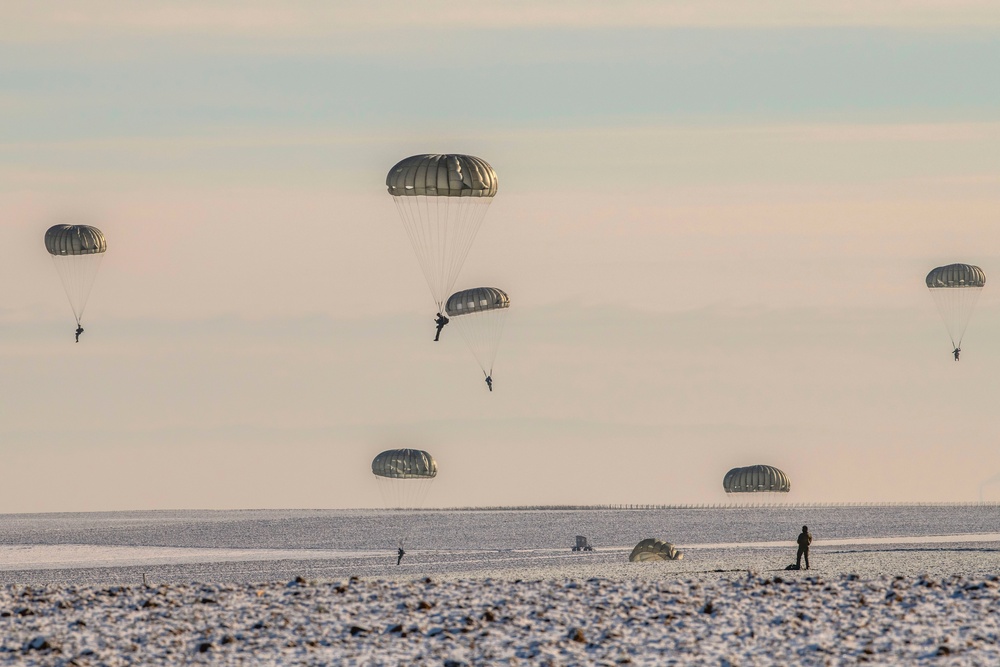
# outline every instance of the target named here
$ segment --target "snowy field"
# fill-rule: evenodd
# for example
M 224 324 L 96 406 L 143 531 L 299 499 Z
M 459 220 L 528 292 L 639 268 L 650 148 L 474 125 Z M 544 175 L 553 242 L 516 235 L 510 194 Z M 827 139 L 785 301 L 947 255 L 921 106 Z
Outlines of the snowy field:
M 987 575 L 1000 572 L 1000 508 L 993 506 L 841 507 L 800 509 L 775 507 L 666 510 L 536 510 L 391 512 L 368 510 L 312 511 L 190 511 L 23 515 L 0 515 L 0 583 L 40 584 L 51 583 L 134 585 L 146 574 L 148 582 L 239 583 L 288 580 L 300 575 L 311 579 L 370 578 L 521 578 L 606 577 L 717 576 L 714 570 L 766 572 L 783 568 L 795 558 L 794 540 L 804 522 L 814 534 L 813 564 L 820 572 L 873 576 L 882 574 Z M 685 560 L 650 570 L 627 564 L 627 554 L 637 542 L 651 536 L 675 543 L 685 554 Z M 576 535 L 586 535 L 597 550 L 591 554 L 569 551 Z M 401 537 L 408 555 L 397 569 L 395 549 Z
M 143 664 L 405 664 L 422 658 L 432 664 L 714 664 L 913 664 L 1000 664 L 996 615 L 1000 553 L 998 507 L 727 508 L 671 510 L 345 511 L 196 511 L 0 516 L 0 664 L 88 665 Z M 627 555 L 636 542 L 648 536 L 673 541 L 685 554 L 685 560 L 658 564 L 628 564 Z M 784 572 L 795 556 L 794 538 L 804 522 L 814 535 L 810 572 Z M 586 535 L 597 548 L 592 554 L 569 551 L 575 535 Z M 403 536 L 407 555 L 397 568 L 394 547 Z

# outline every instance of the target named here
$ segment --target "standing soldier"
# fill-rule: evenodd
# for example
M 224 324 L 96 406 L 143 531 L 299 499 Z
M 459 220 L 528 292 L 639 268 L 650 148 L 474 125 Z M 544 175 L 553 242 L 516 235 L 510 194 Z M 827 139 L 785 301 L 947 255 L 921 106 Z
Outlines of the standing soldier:
M 796 569 L 801 569 L 801 562 L 804 556 L 806 565 L 805 569 L 809 570 L 809 547 L 813 538 L 808 531 L 808 526 L 803 526 L 802 531 L 797 538 L 798 549 L 797 552 Z

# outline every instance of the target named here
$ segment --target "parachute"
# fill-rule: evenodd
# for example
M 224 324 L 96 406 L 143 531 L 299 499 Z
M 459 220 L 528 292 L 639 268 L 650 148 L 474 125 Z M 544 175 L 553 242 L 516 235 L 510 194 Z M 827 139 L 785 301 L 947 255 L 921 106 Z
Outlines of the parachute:
M 386 179 L 387 188 L 397 208 L 439 312 L 443 312 L 445 298 L 451 291 L 498 186 L 497 175 L 487 162 L 475 156 L 453 154 L 428 154 L 408 157 L 391 168 Z
M 372 460 L 371 469 L 379 484 L 380 492 L 386 505 L 395 508 L 415 508 L 421 506 L 431 483 L 437 475 L 437 463 L 428 452 L 414 449 L 394 449 L 381 452 Z
M 52 258 L 69 300 L 77 322 L 79 324 L 98 270 L 107 248 L 106 240 L 102 232 L 95 227 L 83 225 L 54 225 L 46 231 L 44 239 L 46 249 Z
M 725 475 L 723 482 L 723 486 L 726 493 L 744 493 L 777 492 L 786 493 L 790 491 L 790 480 L 784 472 L 774 467 L 766 465 L 753 465 L 753 466 L 734 468 Z
M 677 550 L 674 545 L 663 541 L 649 538 L 643 540 L 636 545 L 630 554 L 629 559 L 630 562 L 647 562 L 656 561 L 679 560 L 683 560 L 683 553 Z
M 491 378 L 498 347 L 510 302 L 508 295 L 502 289 L 487 287 L 481 287 L 453 293 L 448 299 L 446 306 L 446 314 L 457 327 L 486 376 Z
M 955 349 L 960 349 L 962 340 L 973 311 L 986 281 L 985 273 L 979 267 L 966 264 L 953 264 L 935 268 L 928 273 L 924 281 L 934 299 Z

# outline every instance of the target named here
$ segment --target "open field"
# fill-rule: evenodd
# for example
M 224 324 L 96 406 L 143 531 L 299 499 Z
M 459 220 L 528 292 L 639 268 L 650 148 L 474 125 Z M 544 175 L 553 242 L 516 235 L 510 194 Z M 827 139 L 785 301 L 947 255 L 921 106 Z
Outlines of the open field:
M 718 665 L 825 664 L 996 664 L 1000 657 L 995 609 L 1000 597 L 1000 534 L 996 534 L 996 507 L 917 507 L 786 508 L 774 507 L 667 510 L 316 511 L 144 512 L 68 515 L 7 515 L 0 520 L 0 664 L 57 665 L 221 664 L 230 665 L 410 664 L 707 664 Z M 637 540 L 651 535 L 674 541 L 686 555 L 682 561 L 653 564 L 627 563 L 628 552 Z M 783 571 L 794 558 L 793 538 L 804 521 L 815 535 L 811 571 Z M 574 534 L 588 535 L 597 551 L 576 554 L 569 549 Z M 405 536 L 406 558 L 395 566 L 395 543 Z

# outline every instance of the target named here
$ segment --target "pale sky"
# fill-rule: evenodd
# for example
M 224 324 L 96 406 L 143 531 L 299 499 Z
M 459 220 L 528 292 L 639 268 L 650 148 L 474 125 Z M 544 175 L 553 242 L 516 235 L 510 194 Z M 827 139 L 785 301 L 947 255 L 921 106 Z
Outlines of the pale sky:
M 734 466 L 767 462 L 791 476 L 793 502 L 978 500 L 980 483 L 1000 473 L 996 395 L 1000 371 L 1000 89 L 1000 7 L 994 2 L 762 2 L 654 2 L 366 3 L 94 2 L 7 4 L 0 30 L 0 238 L 8 253 L 0 282 L 0 512 L 181 508 L 378 507 L 382 501 L 368 465 L 381 449 L 410 446 L 430 450 L 442 471 L 426 499 L 429 506 L 727 502 L 720 480 Z M 386 171 L 403 156 L 428 152 L 471 153 L 491 162 L 501 185 L 455 289 L 485 285 L 505 288 L 513 302 L 489 394 L 475 361 L 454 329 L 432 344 L 434 305 L 384 184 Z M 73 344 L 74 319 L 41 238 L 48 225 L 68 218 L 102 228 L 110 246 L 84 317 L 85 335 Z M 989 278 L 957 362 L 923 279 L 929 268 L 955 262 L 978 264 Z M 1000 500 L 1000 483 L 992 483 L 983 497 Z

